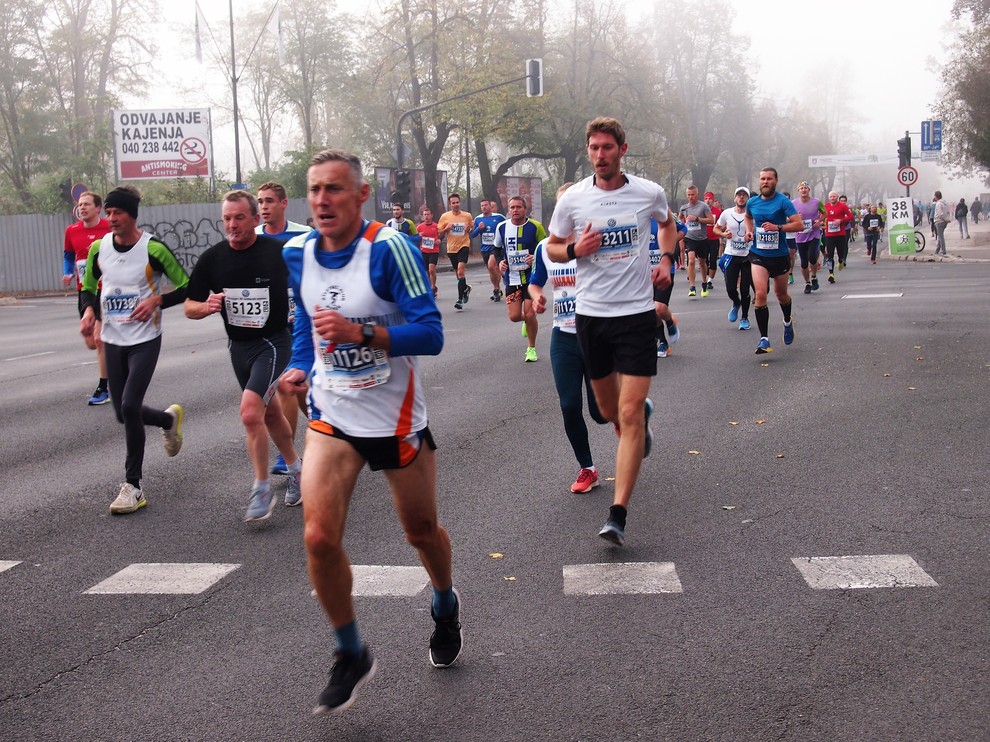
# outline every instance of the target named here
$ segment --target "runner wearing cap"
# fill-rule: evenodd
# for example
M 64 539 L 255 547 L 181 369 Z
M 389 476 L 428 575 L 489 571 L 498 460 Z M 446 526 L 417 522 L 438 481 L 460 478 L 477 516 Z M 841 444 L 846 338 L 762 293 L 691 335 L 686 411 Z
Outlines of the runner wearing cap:
M 753 284 L 749 251 L 749 243 L 746 237 L 746 204 L 750 197 L 750 191 L 742 185 L 736 189 L 734 196 L 734 208 L 722 212 L 713 230 L 718 236 L 727 240 L 724 256 L 731 256 L 728 261 L 722 260 L 719 264 L 724 266 L 726 292 L 733 303 L 728 315 L 729 322 L 735 323 L 739 318 L 739 330 L 746 330 L 750 328 L 748 313 L 751 302 L 750 291 Z

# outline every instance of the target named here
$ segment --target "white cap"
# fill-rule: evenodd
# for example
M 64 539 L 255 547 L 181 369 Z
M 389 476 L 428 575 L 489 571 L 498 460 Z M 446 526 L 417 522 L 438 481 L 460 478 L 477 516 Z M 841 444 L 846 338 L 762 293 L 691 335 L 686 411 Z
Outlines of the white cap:
M 734 195 L 738 195 L 739 192 L 744 192 L 748 198 L 751 194 L 748 188 L 744 187 L 745 186 L 740 186 L 735 190 Z

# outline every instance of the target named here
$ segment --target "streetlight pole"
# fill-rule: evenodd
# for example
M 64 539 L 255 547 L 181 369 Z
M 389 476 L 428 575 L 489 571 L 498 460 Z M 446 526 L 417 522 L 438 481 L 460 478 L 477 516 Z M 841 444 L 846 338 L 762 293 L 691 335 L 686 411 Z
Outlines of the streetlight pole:
M 241 167 L 239 145 L 239 113 L 237 91 L 237 85 L 238 79 L 236 65 L 234 34 L 233 0 L 229 0 L 230 24 L 231 71 L 234 137 L 235 161 L 235 177 L 238 184 L 242 184 L 241 173 Z

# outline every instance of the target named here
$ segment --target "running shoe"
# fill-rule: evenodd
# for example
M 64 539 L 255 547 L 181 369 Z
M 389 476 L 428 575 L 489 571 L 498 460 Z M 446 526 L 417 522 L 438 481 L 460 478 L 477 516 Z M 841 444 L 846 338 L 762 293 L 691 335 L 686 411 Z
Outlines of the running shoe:
M 472 287 L 471 285 L 466 285 L 464 292 L 463 299 L 463 305 L 468 303 Z
M 788 285 L 793 285 L 794 283 L 794 277 L 792 273 L 788 275 Z
M 834 274 L 834 273 L 830 272 L 828 276 L 828 282 L 833 285 L 836 281 Z
M 766 354 L 772 352 L 772 349 L 768 338 L 762 337 L 759 341 L 755 353 L 758 354 Z
M 707 283 L 703 283 L 701 291 L 701 297 L 704 298 L 708 296 L 708 287 Z
M 491 301 L 496 302 L 498 301 L 498 291 L 494 289 L 490 297 Z
M 874 266 L 876 264 L 876 260 L 875 259 L 871 260 L 871 262 Z
M 572 493 L 585 493 L 598 486 L 599 482 L 599 477 L 597 472 L 586 468 L 582 468 L 579 473 L 575 481 L 570 488 Z
M 610 515 L 605 524 L 599 532 L 599 536 L 617 546 L 622 546 L 624 543 L 624 527 L 621 525 Z
M 129 483 L 121 483 L 118 495 L 109 507 L 112 514 L 124 514 L 131 513 L 145 506 L 147 503 L 142 490 L 135 487 Z
M 335 652 L 335 659 L 329 675 L 329 683 L 320 695 L 318 705 L 314 708 L 313 715 L 346 710 L 354 703 L 357 691 L 375 676 L 376 664 L 368 649 L 364 647 L 360 655 L 352 656 L 339 651 Z
M 462 301 L 460 299 L 454 304 L 454 308 L 457 310 L 461 310 L 463 307 Z
M 650 398 L 646 398 L 644 405 L 645 428 L 644 449 L 643 457 L 645 458 L 650 455 L 653 441 L 653 434 L 649 424 L 651 416 L 654 410 L 654 406 Z
M 669 346 L 667 342 L 662 339 L 657 339 L 657 357 L 662 358 L 666 358 L 669 353 Z
M 438 297 L 438 289 L 437 287 L 433 287 L 433 294 L 435 301 Z
M 88 401 L 88 406 L 93 406 L 104 405 L 110 401 L 108 390 L 98 387 Z
M 731 323 L 735 323 L 739 317 L 740 309 L 741 308 L 739 304 L 733 304 L 731 308 L 728 313 L 728 321 Z
M 244 522 L 250 522 L 267 520 L 270 517 L 275 505 L 275 499 L 270 486 L 252 488 L 249 505 L 244 518 Z
M 806 285 L 804 289 L 804 294 L 811 294 L 813 290 L 812 285 L 811 283 L 806 283 Z
M 163 429 L 162 432 L 165 452 L 168 457 L 174 457 L 178 453 L 182 446 L 183 439 L 182 430 L 182 425 L 184 414 L 183 408 L 177 404 L 172 404 L 164 411 L 172 417 L 172 426 L 167 430 Z
M 294 507 L 300 505 L 302 501 L 301 488 L 301 470 L 295 473 L 289 473 L 289 478 L 284 498 L 285 505 L 289 507 Z
M 819 283 L 817 278 L 816 276 L 811 279 L 813 280 L 812 281 L 811 286 L 813 291 L 817 291 L 819 288 Z
M 838 269 L 841 271 L 845 267 L 846 263 L 843 261 L 839 261 L 838 265 Z
M 783 341 L 785 345 L 789 345 L 793 343 L 795 336 L 794 323 L 793 318 L 790 323 L 785 323 L 783 331 Z
M 739 323 L 738 330 L 750 330 L 750 322 L 747 317 L 743 317 Z
M 710 291 L 714 289 L 713 282 L 714 281 L 710 280 L 707 283 L 707 289 Z
M 680 332 L 678 327 L 676 318 L 673 318 L 672 320 L 666 323 L 666 326 L 669 343 L 671 345 L 675 344 L 680 337 Z
M 280 475 L 285 475 L 289 474 L 289 471 L 283 456 L 280 452 L 277 456 L 276 460 L 271 469 L 271 474 Z
M 435 624 L 435 628 L 430 638 L 429 647 L 429 661 L 433 667 L 446 668 L 454 664 L 458 658 L 463 645 L 463 637 L 459 617 L 461 602 L 459 593 L 455 588 L 454 592 L 456 600 L 454 611 L 448 618 L 438 618 L 435 614 L 431 604 L 431 616 Z
M 695 297 L 696 295 L 696 290 L 695 286 L 691 286 L 688 293 L 689 298 L 691 297 Z
M 538 359 L 537 350 L 533 347 L 527 347 L 525 355 L 525 362 L 536 362 Z

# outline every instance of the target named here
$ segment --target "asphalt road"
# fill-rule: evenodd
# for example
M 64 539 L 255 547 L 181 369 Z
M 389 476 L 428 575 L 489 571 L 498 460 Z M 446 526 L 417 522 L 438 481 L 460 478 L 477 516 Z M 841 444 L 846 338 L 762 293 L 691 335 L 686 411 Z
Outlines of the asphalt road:
M 653 383 L 656 441 L 631 504 L 625 549 L 612 548 L 596 536 L 611 500 L 611 481 L 580 497 L 567 491 L 578 469 L 564 437 L 550 372 L 547 329 L 539 337 L 540 362 L 523 364 L 524 342 L 472 268 L 473 299 L 461 314 L 449 308 L 453 278 L 440 277 L 447 343 L 441 356 L 422 360 L 434 432 L 438 442 L 441 516 L 455 543 L 455 581 L 463 596 L 464 653 L 458 667 L 439 672 L 426 663 L 430 594 L 357 598 L 360 628 L 379 660 L 379 672 L 350 711 L 334 717 L 310 717 L 335 642 L 306 579 L 300 511 L 279 507 L 266 525 L 241 523 L 251 479 L 237 414 L 237 391 L 218 321 L 185 321 L 179 308 L 166 312 L 164 350 L 146 401 L 162 407 L 179 401 L 187 411 L 184 448 L 176 459 L 165 459 L 157 432 L 149 429 L 144 485 L 150 505 L 132 516 L 110 517 L 108 510 L 123 469 L 123 433 L 109 407 L 87 408 L 96 368 L 76 333 L 74 300 L 34 300 L 0 308 L 0 713 L 0 738 L 14 740 L 941 740 L 987 740 L 990 679 L 987 384 L 990 379 L 990 266 L 867 261 L 855 253 L 837 285 L 794 298 L 797 341 L 783 347 L 777 305 L 771 300 L 773 354 L 755 357 L 756 332 L 731 327 L 721 281 L 710 298 L 688 301 L 686 280 L 679 274 L 673 301 L 683 335 Z M 353 499 L 346 543 L 355 565 L 416 565 L 396 521 L 383 476 L 365 472 Z M 91 594 L 86 591 L 134 563 L 209 563 L 239 566 L 199 594 Z M 820 557 L 901 555 L 931 581 L 925 587 L 893 574 L 891 587 L 814 589 L 798 569 Z M 672 562 L 681 592 L 586 595 L 563 576 L 574 565 L 629 565 Z M 604 479 L 612 474 L 615 443 L 610 426 L 593 426 L 592 443 Z

